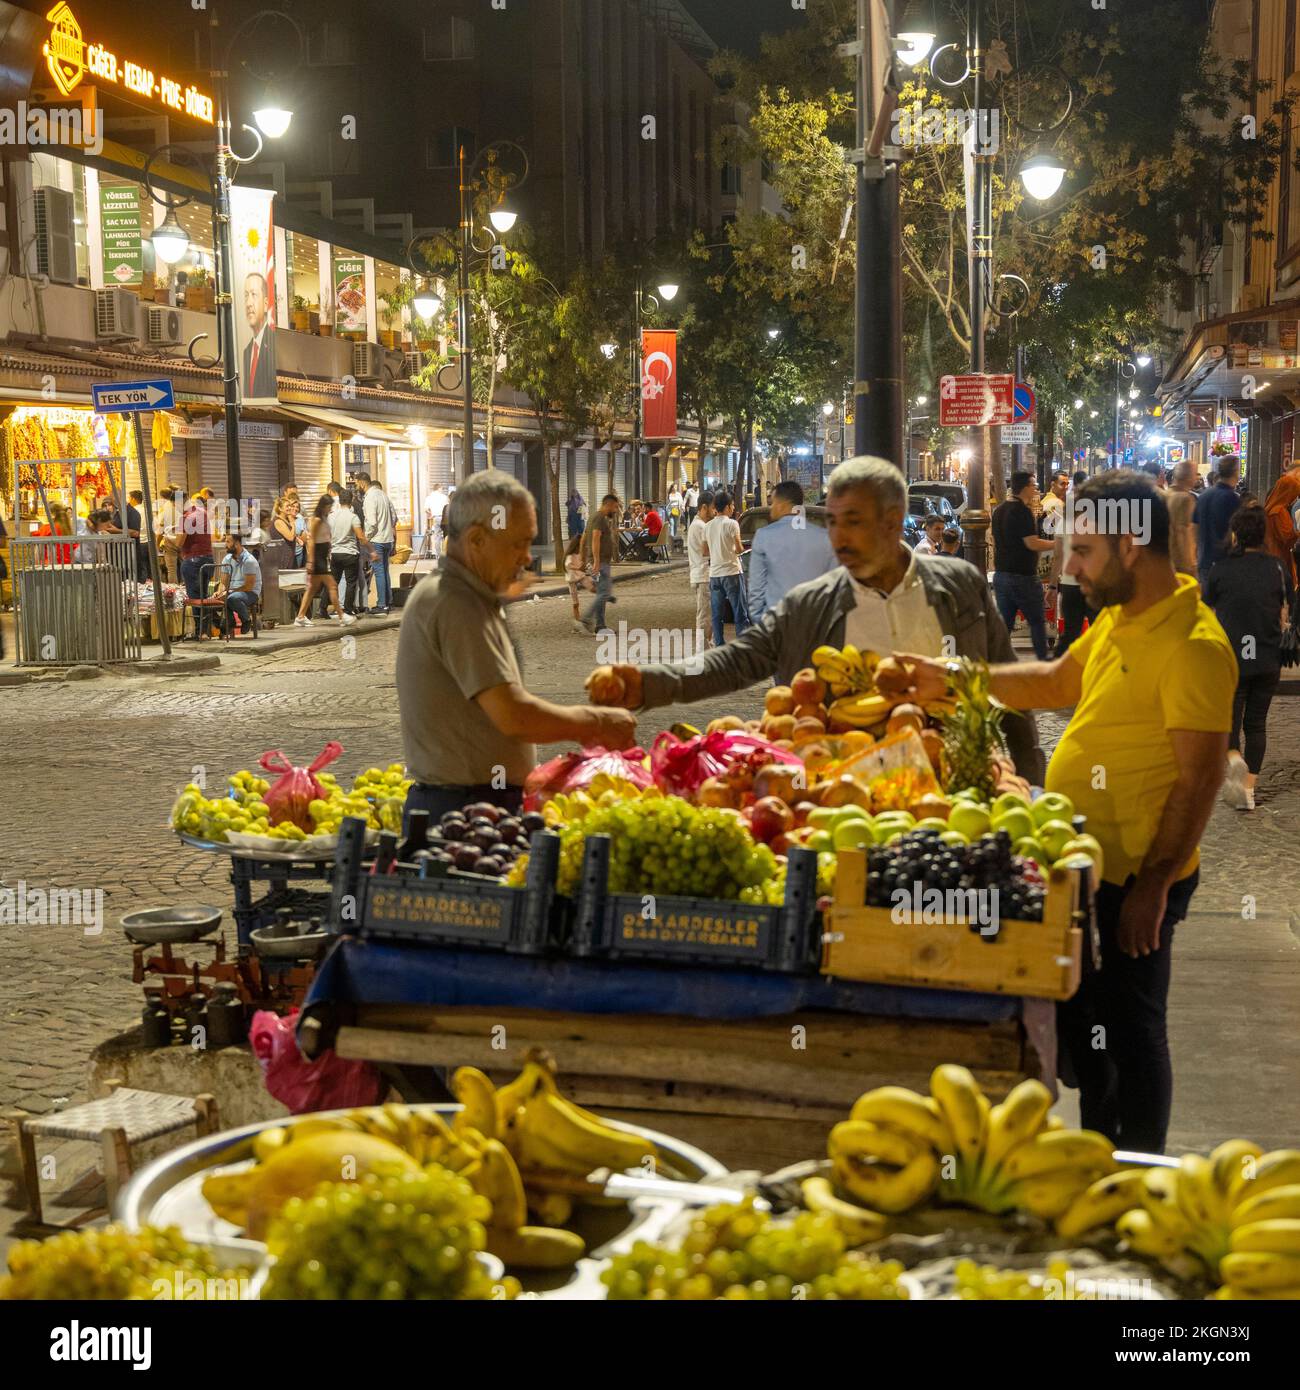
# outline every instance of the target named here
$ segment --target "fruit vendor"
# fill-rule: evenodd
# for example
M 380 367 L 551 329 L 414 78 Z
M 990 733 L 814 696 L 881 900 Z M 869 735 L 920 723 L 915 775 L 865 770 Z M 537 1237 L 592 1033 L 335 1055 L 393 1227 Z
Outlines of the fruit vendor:
M 566 741 L 621 750 L 635 743 L 635 719 L 628 711 L 584 706 L 558 706 L 527 691 L 502 603 L 522 590 L 536 531 L 536 513 L 531 495 L 521 484 L 497 470 L 479 474 L 457 489 L 443 516 L 449 544 L 438 582 L 417 584 L 403 610 L 395 670 L 406 763 L 415 781 L 408 794 L 406 809 L 427 809 L 433 818 L 472 802 L 487 801 L 515 810 L 521 805 L 523 781 L 537 763 L 535 743 Z
M 1196 579 L 1175 572 L 1170 553 L 1168 509 L 1148 477 L 1116 469 L 1079 485 L 1068 571 L 1077 576 L 1086 601 L 1102 611 L 1096 621 L 1058 660 L 992 668 L 990 688 L 1004 703 L 1017 708 L 1074 708 L 1046 772 L 1046 792 L 1068 795 L 1103 851 L 1102 882 L 1096 903 L 1101 963 L 1087 962 L 1080 991 L 1057 1009 L 1062 1053 L 1081 1089 L 1083 1126 L 1102 1132 L 1125 1149 L 1159 1153 L 1164 1146 L 1172 1099 L 1172 1071 L 1165 1026 L 1174 927 L 1186 914 L 1198 880 L 1198 847 L 1224 773 L 1238 667 L 1230 644 L 1214 614 L 1200 600 Z M 933 699 L 944 691 L 946 675 L 942 662 L 918 666 L 914 699 Z
M 887 460 L 862 456 L 845 461 L 832 473 L 828 485 L 828 531 L 838 564 L 827 573 L 797 586 L 736 639 L 683 663 L 603 668 L 589 682 L 593 700 L 638 709 L 714 698 L 775 677 L 778 684 L 789 685 L 819 646 L 852 646 L 877 653 L 914 652 L 932 656 L 968 656 L 995 662 L 1014 662 L 1010 640 L 984 580 L 973 566 L 910 551 L 902 539 L 907 500 L 902 473 Z M 1020 775 L 1040 783 L 1043 764 L 1032 714 L 1008 716 L 1005 726 L 1008 748 Z

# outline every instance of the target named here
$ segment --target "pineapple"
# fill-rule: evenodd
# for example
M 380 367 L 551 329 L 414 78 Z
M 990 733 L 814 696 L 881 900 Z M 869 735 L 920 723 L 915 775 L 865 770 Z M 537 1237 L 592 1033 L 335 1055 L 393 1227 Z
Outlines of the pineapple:
M 952 692 L 957 702 L 957 709 L 943 719 L 944 746 L 949 770 L 947 790 L 974 789 L 983 801 L 991 801 L 996 792 L 994 758 L 1007 750 L 1001 727 L 1006 708 L 993 702 L 989 689 L 989 671 L 986 663 L 962 657 L 959 670 L 951 678 Z

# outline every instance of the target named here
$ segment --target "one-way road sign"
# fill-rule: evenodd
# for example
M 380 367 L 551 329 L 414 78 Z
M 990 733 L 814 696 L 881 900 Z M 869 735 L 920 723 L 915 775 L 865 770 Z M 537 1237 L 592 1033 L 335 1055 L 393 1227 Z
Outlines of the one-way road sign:
M 172 382 L 169 378 L 137 382 L 96 384 L 91 387 L 95 413 L 115 413 L 148 411 L 173 408 L 175 403 Z

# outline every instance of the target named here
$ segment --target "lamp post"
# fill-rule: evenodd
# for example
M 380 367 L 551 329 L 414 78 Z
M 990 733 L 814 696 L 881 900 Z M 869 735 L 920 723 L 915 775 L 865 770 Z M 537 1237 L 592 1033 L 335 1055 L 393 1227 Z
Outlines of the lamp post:
M 658 296 L 645 291 L 640 264 L 635 267 L 634 296 L 634 322 L 632 359 L 633 403 L 633 433 L 632 438 L 633 488 L 638 498 L 642 495 L 641 455 L 643 418 L 642 339 L 644 312 L 655 313 L 677 296 L 680 285 L 666 277 L 657 284 Z
M 1118 356 L 1116 360 L 1116 397 L 1114 411 L 1114 445 L 1113 466 L 1117 468 L 1122 466 L 1122 452 L 1120 435 L 1121 423 L 1121 411 L 1123 406 L 1122 381 L 1136 378 L 1137 366 L 1125 356 Z
M 461 391 L 463 412 L 463 447 L 457 478 L 461 484 L 473 474 L 473 364 L 470 299 L 470 277 L 473 269 L 488 261 L 499 239 L 514 227 L 518 214 L 506 201 L 504 190 L 488 215 L 492 228 L 487 230 L 488 244 L 480 245 L 476 239 L 472 202 L 473 182 L 488 160 L 507 150 L 515 151 L 522 162 L 522 172 L 508 186 L 515 192 L 526 183 L 530 167 L 527 152 L 516 142 L 503 139 L 486 144 L 467 165 L 464 145 L 458 151 L 458 242 L 442 235 L 427 239 L 444 246 L 456 265 L 458 290 L 457 363 L 444 363 L 435 376 L 436 384 L 444 390 Z M 441 297 L 426 287 L 425 305 L 435 313 L 442 307 Z M 414 271 L 413 242 L 407 249 L 407 260 Z M 443 380 L 454 364 L 456 374 Z

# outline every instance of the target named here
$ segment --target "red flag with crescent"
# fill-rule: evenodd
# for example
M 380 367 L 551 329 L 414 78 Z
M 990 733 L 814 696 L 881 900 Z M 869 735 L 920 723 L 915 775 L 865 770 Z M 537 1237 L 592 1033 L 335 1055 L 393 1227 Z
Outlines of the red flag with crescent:
M 677 434 L 677 390 L 676 383 L 677 351 L 675 330 L 644 330 L 642 336 L 642 361 L 641 368 L 644 439 L 673 439 Z

